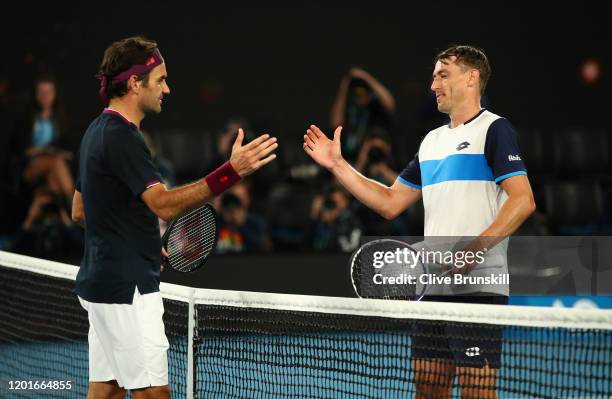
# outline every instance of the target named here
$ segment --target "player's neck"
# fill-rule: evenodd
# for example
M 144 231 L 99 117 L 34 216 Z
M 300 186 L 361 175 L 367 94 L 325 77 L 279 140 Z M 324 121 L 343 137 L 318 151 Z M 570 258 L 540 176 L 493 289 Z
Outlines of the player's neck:
M 478 100 L 472 102 L 466 103 L 461 106 L 454 109 L 449 114 L 451 122 L 450 125 L 451 129 L 456 127 L 464 123 L 469 120 L 475 116 L 479 113 L 481 109 L 480 104 L 480 99 L 476 99 Z
M 140 124 L 143 118 L 144 118 L 144 114 L 139 110 L 137 106 L 127 99 L 122 98 L 112 99 L 107 108 L 117 112 L 130 122 L 140 128 Z

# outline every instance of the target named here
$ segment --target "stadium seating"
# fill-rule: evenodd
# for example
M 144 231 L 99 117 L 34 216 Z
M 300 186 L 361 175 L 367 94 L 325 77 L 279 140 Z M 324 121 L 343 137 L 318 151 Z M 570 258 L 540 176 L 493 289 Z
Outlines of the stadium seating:
M 572 231 L 592 234 L 597 232 L 605 222 L 604 196 L 601 184 L 598 180 L 587 180 L 581 181 L 575 180 L 573 181 L 557 181 L 547 183 L 545 188 L 546 200 L 546 211 L 548 222 L 552 228 L 553 232 L 560 233 Z

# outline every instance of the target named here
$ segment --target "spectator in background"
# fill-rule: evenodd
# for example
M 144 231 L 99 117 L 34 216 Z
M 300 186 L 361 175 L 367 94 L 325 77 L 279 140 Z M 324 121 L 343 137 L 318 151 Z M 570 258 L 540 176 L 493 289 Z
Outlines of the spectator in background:
M 327 189 L 321 194 L 317 195 L 313 200 L 311 211 L 312 226 L 311 227 L 311 240 L 314 250 L 319 251 L 335 251 L 340 250 L 344 252 L 350 252 L 356 249 L 359 245 L 363 229 L 360 220 L 352 211 L 350 207 L 350 198 L 343 188 L 335 185 Z
M 383 86 L 379 81 L 363 69 L 357 68 L 352 68 L 347 75 L 342 78 L 335 102 L 332 108 L 330 121 L 332 126 L 343 126 L 344 137 L 343 142 L 343 152 L 349 160 L 354 161 L 363 142 L 367 137 L 372 129 L 376 128 L 386 132 L 390 132 L 391 117 L 395 109 L 395 99 L 388 89 Z
M 73 157 L 72 153 L 65 150 L 67 133 L 67 117 L 59 94 L 56 80 L 49 76 L 43 76 L 36 81 L 33 103 L 29 107 L 22 119 L 17 123 L 13 133 L 12 144 L 13 164 L 15 175 L 18 176 L 31 186 L 35 186 L 41 182 L 45 183 L 53 193 L 59 197 L 64 207 L 71 208 L 71 201 L 74 190 L 74 180 L 68 163 Z
M 228 119 L 222 131 L 217 134 L 216 141 L 216 153 L 211 160 L 209 160 L 207 169 L 213 170 L 221 163 L 229 157 L 232 145 L 236 138 L 239 128 L 243 129 L 245 135 L 244 142 L 249 142 L 255 138 L 252 125 L 247 119 L 239 116 Z M 249 194 L 249 208 L 251 212 L 255 210 L 263 213 L 269 192 L 278 181 L 278 165 L 270 165 L 269 167 L 250 177 Z
M 251 141 L 253 137 L 249 122 L 245 118 L 239 117 L 233 117 L 228 120 L 223 130 L 217 135 L 216 142 L 216 153 L 213 159 L 211 159 L 209 163 L 211 166 L 207 168 L 213 170 L 221 163 L 228 159 L 232 149 L 232 146 L 237 136 L 239 127 L 243 129 L 245 136 L 244 141 L 247 142 Z
M 82 255 L 83 241 L 81 230 L 74 226 L 67 212 L 63 207 L 54 192 L 45 186 L 40 186 L 35 190 L 33 200 L 21 229 L 18 233 L 11 249 L 15 252 L 46 259 L 71 263 L 77 263 Z
M 396 162 L 393 158 L 391 146 L 387 136 L 382 132 L 378 132 L 375 128 L 370 135 L 364 142 L 360 149 L 355 166 L 356 169 L 365 176 L 390 187 L 397 178 L 398 174 L 397 170 L 398 166 Z M 392 220 L 387 220 L 361 203 L 357 203 L 353 210 L 364 224 L 364 234 L 369 235 L 376 236 L 409 235 L 410 230 L 405 218 L 400 216 Z
M 391 145 L 388 141 L 386 135 L 382 134 L 378 134 L 375 130 L 364 142 L 360 149 L 355 166 L 358 171 L 367 177 L 372 178 L 384 184 L 391 185 L 396 179 L 398 175 L 396 171 L 397 166 L 392 155 Z
M 219 238 L 216 252 L 222 254 L 226 253 L 255 252 L 268 252 L 272 250 L 272 242 L 269 237 L 267 226 L 263 218 L 249 210 L 251 202 L 251 189 L 248 183 L 243 180 L 237 184 L 221 196 L 215 199 L 215 203 L 216 207 L 219 211 Z

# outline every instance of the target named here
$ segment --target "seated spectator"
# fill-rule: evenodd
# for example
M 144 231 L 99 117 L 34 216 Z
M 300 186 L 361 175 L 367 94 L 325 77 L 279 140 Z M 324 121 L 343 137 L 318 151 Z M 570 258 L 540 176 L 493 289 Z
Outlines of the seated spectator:
M 222 254 L 226 253 L 251 252 L 268 252 L 272 250 L 272 242 L 269 237 L 267 226 L 263 218 L 249 211 L 250 203 L 250 194 L 247 184 L 243 181 L 221 196 L 216 202 L 219 215 L 219 238 L 216 252 Z
M 322 194 L 315 196 L 312 204 L 311 213 L 312 224 L 311 229 L 311 240 L 314 250 L 319 251 L 337 251 L 350 252 L 359 247 L 363 229 L 359 219 L 352 211 L 350 207 L 350 198 L 346 192 L 340 186 L 332 186 Z
M 12 246 L 11 251 L 45 259 L 72 263 L 79 262 L 82 254 L 83 243 L 82 238 L 82 231 L 73 224 L 66 210 L 62 207 L 58 198 L 47 186 L 41 186 L 35 190 L 34 196 L 27 216 Z
M 379 81 L 363 69 L 357 68 L 352 68 L 347 75 L 342 78 L 335 102 L 332 108 L 330 121 L 333 128 L 343 125 L 342 152 L 343 156 L 350 162 L 354 161 L 362 144 L 372 129 L 377 129 L 389 132 L 391 127 L 391 117 L 395 109 L 395 99 L 388 89 L 382 85 Z
M 72 153 L 65 150 L 67 130 L 67 120 L 58 90 L 56 81 L 51 77 L 40 77 L 36 83 L 33 103 L 15 127 L 12 140 L 12 153 L 14 154 L 13 169 L 23 181 L 33 187 L 42 182 L 47 185 L 52 192 L 59 197 L 64 207 L 70 209 L 71 200 L 75 190 L 73 177 L 68 163 L 73 157 Z

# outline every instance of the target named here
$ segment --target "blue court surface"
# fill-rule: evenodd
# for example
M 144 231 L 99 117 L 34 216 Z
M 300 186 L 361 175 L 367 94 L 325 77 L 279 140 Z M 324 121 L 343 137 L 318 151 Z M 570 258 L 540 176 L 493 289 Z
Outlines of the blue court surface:
M 196 347 L 196 398 L 303 398 L 405 398 L 414 396 L 410 355 L 410 338 L 407 334 L 389 333 L 339 333 L 335 332 L 284 336 L 261 334 L 237 334 L 203 339 Z M 584 389 L 602 392 L 611 392 L 612 337 L 565 330 L 550 333 L 542 330 L 527 331 L 510 329 L 504 333 L 503 364 L 498 380 L 498 397 L 503 398 L 584 398 Z M 58 341 L 33 343 L 0 344 L 0 356 L 6 364 L 14 365 L 11 369 L 0 369 L 2 380 L 1 398 L 21 397 L 34 398 L 41 397 L 76 398 L 85 396 L 87 384 L 87 343 L 80 341 L 71 342 Z M 186 354 L 171 349 L 169 353 L 170 385 L 175 398 L 185 398 L 186 366 Z M 8 390 L 7 380 L 46 381 L 53 380 L 73 382 L 70 391 L 49 390 Z M 186 347 L 186 338 L 174 338 L 170 348 Z M 460 397 L 456 387 L 453 397 Z

